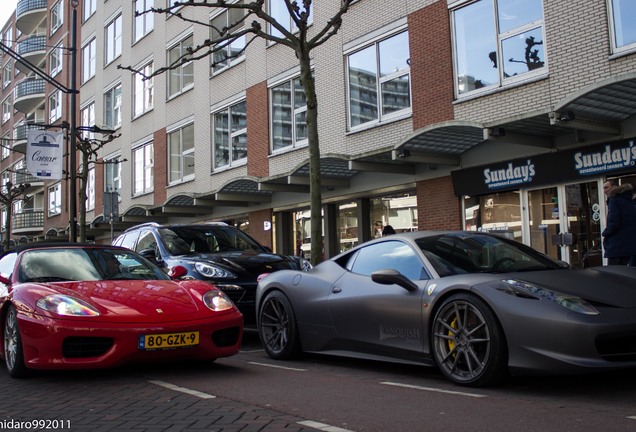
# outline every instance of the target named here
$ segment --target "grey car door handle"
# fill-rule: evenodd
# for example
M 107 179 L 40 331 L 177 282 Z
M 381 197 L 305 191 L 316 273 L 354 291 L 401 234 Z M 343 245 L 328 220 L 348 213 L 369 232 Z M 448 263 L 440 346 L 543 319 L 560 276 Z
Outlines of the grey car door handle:
M 343 290 L 342 289 L 338 287 L 334 287 L 332 290 L 332 293 L 339 293 Z

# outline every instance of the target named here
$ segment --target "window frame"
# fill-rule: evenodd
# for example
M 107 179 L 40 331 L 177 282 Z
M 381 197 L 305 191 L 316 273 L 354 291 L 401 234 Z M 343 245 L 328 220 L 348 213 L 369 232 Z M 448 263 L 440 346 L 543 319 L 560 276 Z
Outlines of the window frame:
M 507 88 L 545 76 L 549 74 L 547 53 L 545 23 L 544 0 L 539 0 L 541 4 L 541 18 L 515 26 L 516 27 L 501 31 L 499 23 L 499 0 L 478 0 L 476 1 L 466 1 L 458 2 L 449 8 L 451 24 L 451 43 L 453 67 L 453 82 L 455 97 L 458 100 L 469 98 Z M 463 8 L 479 4 L 483 1 L 492 1 L 493 22 L 489 24 L 481 21 L 482 26 L 491 25 L 495 38 L 496 59 L 504 59 L 503 48 L 504 42 L 539 28 L 542 36 L 541 44 L 544 58 L 543 66 L 520 74 L 507 77 L 505 75 L 505 62 L 496 60 L 497 82 L 470 90 L 460 91 L 459 60 L 458 43 L 456 33 L 456 13 Z
M 137 16 L 136 13 L 139 11 L 146 11 L 154 7 L 154 0 L 135 0 L 133 6 L 133 33 L 132 31 L 133 39 L 133 44 L 137 43 L 152 31 L 154 30 L 154 13 L 148 13 Z M 138 3 L 143 3 L 143 9 L 137 7 Z M 142 28 L 141 32 L 137 31 L 141 28 Z
M 220 109 L 214 111 L 211 115 L 211 125 L 212 129 L 211 134 L 212 150 L 212 172 L 216 171 L 243 165 L 247 162 L 247 122 L 245 119 L 245 126 L 236 130 L 232 131 L 232 109 L 240 105 L 245 105 L 244 117 L 247 118 L 246 98 L 242 98 L 231 103 Z M 224 115 L 226 118 L 228 129 L 223 131 L 224 136 L 227 140 L 227 148 L 228 154 L 227 163 L 221 165 L 217 165 L 217 140 L 216 121 L 217 115 Z M 233 140 L 241 136 L 245 136 L 245 156 L 234 161 L 234 149 Z
M 132 74 L 133 86 L 133 96 L 132 105 L 133 119 L 139 117 L 148 112 L 153 110 L 154 106 L 154 77 L 146 80 L 140 74 L 134 73 Z M 154 60 L 150 60 L 140 68 L 144 76 L 150 75 L 154 70 Z M 139 105 L 138 101 L 141 96 L 141 104 Z M 141 110 L 137 110 L 140 105 Z
M 94 163 L 91 163 L 88 169 L 86 183 L 86 200 L 85 207 L 86 211 L 91 211 L 95 210 L 96 184 L 96 171 Z
M 276 19 L 276 21 L 283 25 L 291 34 L 296 33 L 300 30 L 296 26 L 294 21 L 290 15 L 289 15 L 283 0 L 267 0 L 267 10 L 270 15 L 271 16 Z M 284 4 L 280 5 L 279 4 L 282 14 L 286 14 L 289 20 L 288 25 L 282 24 L 282 19 L 284 15 L 274 16 L 274 12 L 272 10 L 272 2 L 281 2 Z M 284 37 L 281 33 L 270 24 L 268 26 L 267 33 L 275 37 Z M 313 7 L 315 2 L 312 2 L 309 13 L 308 26 L 313 25 L 313 20 L 314 12 Z
M 222 46 L 223 49 L 211 55 L 211 66 L 210 70 L 211 76 L 217 75 L 231 68 L 245 60 L 246 37 L 244 35 Z M 216 36 L 213 33 L 212 22 L 222 16 L 225 16 L 224 27 L 230 26 L 230 14 L 238 11 L 243 12 L 245 20 L 245 12 L 241 9 L 226 9 L 216 13 L 210 17 L 210 40 L 214 40 Z M 215 55 L 219 54 L 220 53 L 225 54 L 225 61 L 222 63 L 216 63 Z M 238 49 L 242 50 L 241 54 L 236 57 L 232 57 L 232 51 L 238 44 Z M 244 19 L 240 25 L 232 29 L 232 32 L 234 32 L 242 30 L 244 26 Z M 230 3 L 243 3 L 245 0 L 234 0 Z M 216 49 L 221 44 L 217 44 L 214 48 Z
M 122 159 L 120 154 L 115 154 L 104 158 L 104 190 L 107 192 L 116 192 L 120 200 L 121 185 Z
M 103 95 L 104 105 L 103 121 L 105 125 L 111 129 L 115 130 L 121 127 L 122 123 L 122 106 L 123 102 L 122 89 L 122 85 L 120 81 L 106 90 Z
M 616 2 L 621 0 L 607 0 L 609 27 L 611 47 L 611 52 L 616 55 L 620 55 L 630 53 L 636 51 L 636 39 L 632 42 L 619 45 L 618 42 L 618 37 L 617 33 L 620 26 L 617 23 L 617 19 L 623 14 L 617 14 L 616 10 L 617 8 Z M 631 21 L 633 26 L 636 27 L 636 24 L 633 19 Z
M 64 0 L 60 0 L 52 6 L 50 10 L 50 35 L 54 34 L 63 24 L 64 18 Z
M 87 127 L 94 126 L 96 123 L 96 117 L 95 102 L 94 100 L 84 105 L 80 110 L 80 120 L 82 126 Z M 81 135 L 83 139 L 94 139 L 96 133 L 82 130 Z
M 195 156 L 194 122 L 191 121 L 182 125 L 167 132 L 167 146 L 168 172 L 168 186 L 183 183 L 193 180 L 195 176 Z M 192 145 L 184 150 L 184 131 L 191 126 L 192 130 Z M 192 174 L 186 174 L 186 168 L 190 168 L 185 164 L 188 159 L 192 159 Z M 173 154 L 178 157 L 179 166 L 174 168 L 173 164 Z M 173 144 L 178 145 L 178 153 L 173 151 Z M 178 136 L 178 141 L 173 143 L 173 139 Z M 178 176 L 173 176 L 174 172 Z
M 0 160 L 4 160 L 8 158 L 10 156 L 12 147 L 11 144 L 11 137 L 10 139 L 8 132 L 7 134 L 0 138 L 1 143 L 2 147 L 0 151 Z
M 48 106 L 49 124 L 53 124 L 63 116 L 63 105 L 62 107 L 63 95 L 62 90 L 58 90 L 49 95 L 48 100 Z
M 136 146 L 131 149 L 133 165 L 132 194 L 134 196 L 139 196 L 150 193 L 154 191 L 154 148 L 153 141 L 148 141 Z M 138 163 L 138 155 L 141 155 L 141 163 Z M 137 184 L 141 184 L 141 188 L 137 189 Z M 141 172 L 137 172 L 139 168 Z
M 62 210 L 62 202 L 61 181 L 52 185 L 47 188 L 48 204 L 48 217 L 53 216 L 61 214 Z
M 49 54 L 49 74 L 52 78 L 62 72 L 63 68 L 63 60 L 64 56 L 63 52 L 64 48 L 62 43 L 60 43 L 51 50 Z
M 3 86 L 2 84 L 3 89 L 8 87 L 10 85 L 13 78 L 13 62 L 9 60 L 3 66 L 3 72 L 2 70 L 3 76 Z
M 85 22 L 96 12 L 97 0 L 83 0 L 83 22 Z
M 122 44 L 123 30 L 122 26 L 123 20 L 121 11 L 115 17 L 108 22 L 104 28 L 104 58 L 106 67 L 122 55 Z
M 11 93 L 9 93 L 2 101 L 2 124 L 4 124 L 10 120 L 13 112 L 13 109 L 11 99 Z
M 270 119 L 269 123 L 270 129 L 270 150 L 272 154 L 283 152 L 298 148 L 304 147 L 308 145 L 308 138 L 297 139 L 299 125 L 297 123 L 296 116 L 306 114 L 307 109 L 306 96 L 304 105 L 296 105 L 295 94 L 295 82 L 297 81 L 302 89 L 299 74 L 279 81 L 268 87 L 269 99 L 269 103 Z M 275 148 L 275 130 L 274 123 L 276 115 L 275 106 L 274 90 L 285 85 L 289 85 L 289 93 L 291 104 L 291 130 L 292 132 L 290 145 Z M 305 117 L 305 129 L 306 127 L 306 115 Z
M 87 43 L 82 46 L 82 84 L 85 83 L 95 76 L 96 72 L 96 38 L 92 37 Z
M 170 100 L 186 92 L 194 87 L 194 61 L 189 61 L 167 72 L 168 75 L 166 79 L 167 85 L 167 98 Z M 166 50 L 167 60 L 167 65 L 171 64 L 170 58 L 173 50 L 179 49 L 179 55 L 175 58 L 180 58 L 188 47 L 194 47 L 194 42 L 193 33 L 189 33 L 178 41 L 168 46 Z M 189 74 L 185 73 L 186 68 L 191 68 L 192 72 L 189 76 L 191 77 L 188 83 L 184 78 Z M 177 77 L 179 81 L 177 88 L 173 89 L 173 77 Z M 185 44 L 189 39 L 190 45 Z
M 380 49 L 382 44 L 387 42 L 406 33 L 407 41 L 410 37 L 407 25 L 402 24 L 371 39 L 344 50 L 344 59 L 346 79 L 347 121 L 347 127 L 349 131 L 357 131 L 399 120 L 412 116 L 413 108 L 412 79 L 410 65 L 410 49 L 407 60 L 408 67 L 382 77 Z M 352 105 L 352 89 L 350 65 L 350 58 L 372 48 L 374 57 L 375 73 L 376 118 L 355 125 L 353 124 Z M 384 109 L 383 84 L 398 80 L 406 75 L 408 81 L 408 93 L 409 105 L 401 109 L 384 114 Z

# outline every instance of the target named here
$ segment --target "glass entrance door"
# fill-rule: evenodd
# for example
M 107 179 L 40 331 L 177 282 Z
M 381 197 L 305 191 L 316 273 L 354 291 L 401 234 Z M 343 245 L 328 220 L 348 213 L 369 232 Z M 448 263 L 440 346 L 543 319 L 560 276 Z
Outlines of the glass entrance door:
M 599 185 L 598 181 L 558 186 L 528 191 L 528 221 L 530 246 L 556 259 L 563 260 L 578 268 L 602 265 L 601 228 L 602 213 L 604 213 L 603 204 L 600 200 Z
M 599 266 L 603 264 L 602 259 L 601 215 L 603 203 L 599 192 L 599 185 L 596 181 L 563 186 L 567 213 L 566 226 L 566 231 L 572 235 L 572 243 L 564 245 L 571 265 L 577 268 Z

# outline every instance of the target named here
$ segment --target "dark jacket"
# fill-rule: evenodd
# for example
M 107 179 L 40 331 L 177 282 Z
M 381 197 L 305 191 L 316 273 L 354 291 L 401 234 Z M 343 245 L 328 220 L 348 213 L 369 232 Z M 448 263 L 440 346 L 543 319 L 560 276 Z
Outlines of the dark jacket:
M 622 257 L 636 255 L 636 206 L 633 200 L 633 187 L 629 184 L 625 184 L 615 188 L 608 193 L 608 217 L 606 229 L 603 231 L 605 255 L 606 258 L 617 257 Z

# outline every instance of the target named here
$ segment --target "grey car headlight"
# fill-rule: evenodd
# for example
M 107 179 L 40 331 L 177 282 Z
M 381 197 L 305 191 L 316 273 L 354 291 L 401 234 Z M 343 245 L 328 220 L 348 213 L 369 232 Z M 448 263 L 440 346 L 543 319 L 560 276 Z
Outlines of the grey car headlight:
M 236 278 L 236 275 L 233 273 L 220 267 L 208 263 L 200 262 L 196 262 L 194 266 L 195 270 L 202 275 L 206 277 L 213 278 Z
M 587 301 L 579 297 L 560 293 L 542 287 L 518 280 L 510 279 L 502 281 L 510 291 L 504 291 L 510 294 L 550 301 L 575 312 L 587 315 L 600 315 L 599 311 Z

